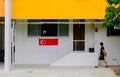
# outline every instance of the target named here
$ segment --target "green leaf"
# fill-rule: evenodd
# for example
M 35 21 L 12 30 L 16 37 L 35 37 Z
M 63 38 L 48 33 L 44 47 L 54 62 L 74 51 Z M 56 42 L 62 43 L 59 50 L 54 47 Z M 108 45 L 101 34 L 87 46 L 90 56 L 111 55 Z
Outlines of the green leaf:
M 108 2 L 111 6 L 113 2 L 111 0 L 107 0 L 107 4 Z
M 107 3 L 111 4 L 109 5 L 115 4 L 116 5 L 120 3 L 120 0 L 107 0 Z
M 109 12 L 111 13 L 107 13 L 105 16 L 106 20 L 111 20 L 115 18 L 115 16 L 113 12 Z
M 119 12 L 120 14 L 120 6 L 116 9 L 118 14 Z
M 103 22 L 102 25 L 102 27 L 107 27 L 107 25 L 108 27 L 107 22 Z
M 105 9 L 106 13 L 113 12 L 114 12 L 115 8 L 113 6 L 110 6 L 106 7 L 106 11 Z
M 120 26 L 120 0 L 106 0 L 108 4 L 108 7 L 106 7 L 105 12 L 106 12 L 105 17 L 105 19 L 103 23 L 102 24 L 103 27 L 112 26 Z M 119 7 L 116 7 L 117 6 Z

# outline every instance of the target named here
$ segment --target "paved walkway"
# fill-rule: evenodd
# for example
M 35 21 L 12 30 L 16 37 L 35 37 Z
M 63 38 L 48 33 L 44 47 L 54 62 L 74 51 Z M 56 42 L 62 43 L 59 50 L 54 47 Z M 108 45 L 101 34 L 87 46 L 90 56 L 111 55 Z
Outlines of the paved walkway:
M 87 67 L 56 67 L 40 66 L 35 66 L 31 65 L 33 66 L 18 66 L 14 68 L 15 69 L 10 72 L 4 72 L 1 68 L 0 73 L 0 77 L 117 77 L 111 69 L 109 68 L 99 67 L 101 68 Z

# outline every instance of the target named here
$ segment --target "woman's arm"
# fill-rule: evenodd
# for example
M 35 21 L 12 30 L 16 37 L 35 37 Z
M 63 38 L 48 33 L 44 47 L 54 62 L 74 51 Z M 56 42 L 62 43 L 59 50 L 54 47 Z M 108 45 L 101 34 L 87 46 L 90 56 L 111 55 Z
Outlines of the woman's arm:
M 102 52 L 103 50 L 104 56 L 107 56 L 107 54 L 105 50 L 103 48 Z

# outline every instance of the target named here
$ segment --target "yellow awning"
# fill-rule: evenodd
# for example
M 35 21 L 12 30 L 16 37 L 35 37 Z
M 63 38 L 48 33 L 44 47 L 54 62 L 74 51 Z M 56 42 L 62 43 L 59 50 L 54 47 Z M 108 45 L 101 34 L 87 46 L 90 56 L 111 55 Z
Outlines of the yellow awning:
M 89 19 L 97 18 L 98 19 L 102 19 L 104 18 L 105 10 L 107 3 L 106 5 L 106 0 L 10 0 L 12 1 L 11 4 L 12 9 L 11 13 L 12 19 L 78 19 L 82 18 Z
M 4 17 L 4 0 L 0 0 L 0 17 Z

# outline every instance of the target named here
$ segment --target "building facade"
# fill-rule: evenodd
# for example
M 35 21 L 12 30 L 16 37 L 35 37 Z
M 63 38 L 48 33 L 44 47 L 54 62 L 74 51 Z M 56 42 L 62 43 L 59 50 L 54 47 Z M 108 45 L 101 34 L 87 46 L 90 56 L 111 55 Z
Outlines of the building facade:
M 107 4 L 104 0 L 100 1 L 92 0 L 85 1 L 67 0 L 66 1 L 62 0 L 54 1 L 56 0 L 48 1 L 50 0 L 44 1 L 36 0 L 36 3 L 31 0 L 27 0 L 21 1 L 11 0 L 11 2 L 8 1 L 11 6 L 12 7 L 6 8 L 4 16 L 4 7 L 0 5 L 0 8 L 3 8 L 1 14 L 0 12 L 0 17 L 4 17 L 8 19 L 5 20 L 5 25 L 3 20 L 0 20 L 0 48 L 1 50 L 5 50 L 5 69 L 9 70 L 11 66 L 17 64 L 38 64 L 54 66 L 95 66 L 97 63 L 98 58 L 98 54 L 100 49 L 99 43 L 104 41 L 104 44 L 106 51 L 108 55 L 106 59 L 110 65 L 119 65 L 120 63 L 120 58 L 119 54 L 120 54 L 119 50 L 120 50 L 119 44 L 120 40 L 120 29 L 118 28 L 110 27 L 112 28 L 105 28 L 101 26 L 101 25 L 103 21 L 105 12 L 104 11 Z M 4 0 L 2 4 L 3 6 L 4 4 Z M 101 6 L 98 5 L 101 4 Z

